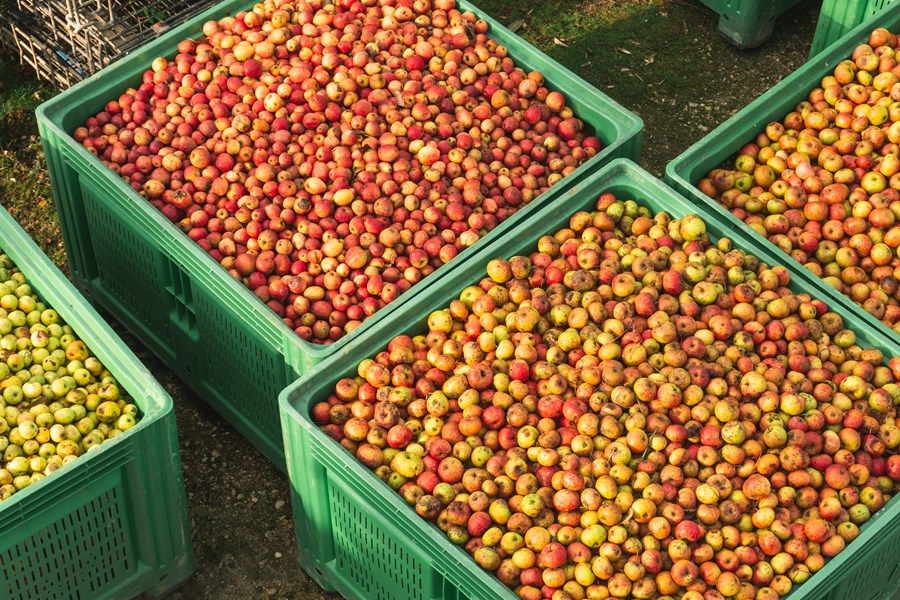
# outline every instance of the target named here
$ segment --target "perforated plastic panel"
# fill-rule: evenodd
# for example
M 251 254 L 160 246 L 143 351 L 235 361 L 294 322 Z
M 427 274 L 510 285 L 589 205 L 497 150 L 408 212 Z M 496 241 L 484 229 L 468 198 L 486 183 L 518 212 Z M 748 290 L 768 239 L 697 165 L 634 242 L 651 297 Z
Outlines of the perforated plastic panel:
M 95 597 L 112 582 L 129 575 L 136 566 L 130 561 L 120 494 L 116 488 L 111 488 L 16 546 L 0 553 L 0 573 L 4 582 L 12 591 L 10 597 L 16 600 L 87 600 Z M 71 573 L 78 573 L 77 586 L 62 590 L 57 582 L 71 579 Z
M 283 453 L 280 436 L 272 437 L 272 432 L 280 432 L 280 422 L 277 403 L 272 401 L 296 377 L 296 371 L 288 367 L 283 356 L 271 346 L 260 344 L 249 331 L 222 311 L 221 305 L 215 302 L 209 289 L 194 293 L 196 328 L 199 335 L 199 347 L 203 348 L 198 366 L 200 379 L 213 382 L 217 390 L 228 390 L 229 406 L 223 406 L 214 400 L 217 410 L 232 410 L 239 425 L 254 428 L 255 434 L 242 430 L 243 434 L 251 439 L 259 439 L 255 444 L 267 453 Z M 268 310 L 265 306 L 258 310 Z
M 373 523 L 366 508 L 359 505 L 352 496 L 348 496 L 339 482 L 330 479 L 331 512 L 333 519 L 337 568 L 353 578 L 367 597 L 373 600 L 424 600 L 432 596 L 425 596 L 422 581 L 426 575 L 421 562 L 407 552 L 390 533 Z
M 146 239 L 138 235 L 127 222 L 113 218 L 110 212 L 92 191 L 92 186 L 84 185 L 82 191 L 85 216 L 90 232 L 89 238 L 102 284 L 107 293 L 131 309 L 132 316 L 162 337 L 162 342 L 170 347 L 172 342 L 166 317 L 166 308 L 172 304 L 162 288 L 154 283 L 163 277 L 154 253 L 147 246 Z
M 870 560 L 862 562 L 847 578 L 826 597 L 830 600 L 890 600 L 892 592 L 896 592 L 900 582 L 900 561 L 882 560 L 876 555 Z M 884 549 L 885 553 L 896 552 L 896 549 Z

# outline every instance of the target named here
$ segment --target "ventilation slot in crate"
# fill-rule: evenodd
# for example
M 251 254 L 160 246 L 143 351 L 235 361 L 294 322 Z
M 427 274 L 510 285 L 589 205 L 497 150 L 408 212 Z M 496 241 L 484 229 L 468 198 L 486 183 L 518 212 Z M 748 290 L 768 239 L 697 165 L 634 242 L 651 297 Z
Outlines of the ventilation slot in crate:
M 196 322 L 200 343 L 206 350 L 204 357 L 197 359 L 205 364 L 207 381 L 215 381 L 217 394 L 225 396 L 239 413 L 251 419 L 280 443 L 281 429 L 277 403 L 278 395 L 294 376 L 287 374 L 283 357 L 262 338 L 252 334 L 250 327 L 241 327 L 234 318 L 226 315 L 220 301 L 211 300 L 205 290 L 194 295 Z M 261 304 L 256 310 L 267 311 L 271 309 Z
M 880 561 L 875 557 L 871 557 L 860 563 L 858 567 L 851 573 L 831 595 L 831 600 L 880 600 L 897 581 L 896 574 L 891 578 L 891 571 L 900 565 L 893 564 L 889 561 Z
M 333 480 L 329 477 L 332 521 L 334 536 L 337 571 L 352 577 L 361 590 L 366 592 L 366 597 L 375 600 L 417 600 L 425 598 L 422 581 L 426 574 L 420 562 L 412 556 L 386 531 L 377 523 L 370 519 L 361 502 L 347 497 L 342 487 L 335 487 Z
M 0 555 L 0 570 L 4 592 L 10 600 L 90 600 L 112 582 L 120 581 L 137 567 L 129 557 L 123 517 L 123 510 L 118 488 L 111 488 Z
M 155 335 L 167 335 L 161 342 L 166 347 L 171 347 L 171 337 L 168 333 L 168 313 L 165 308 L 171 306 L 171 301 L 161 285 L 162 275 L 153 260 L 157 253 L 146 245 L 146 241 L 126 227 L 123 220 L 114 216 L 95 195 L 89 192 L 87 186 L 82 186 L 86 218 L 90 226 L 90 238 L 93 245 L 102 289 L 97 291 L 105 293 L 122 305 L 129 315 L 136 317 L 147 330 Z

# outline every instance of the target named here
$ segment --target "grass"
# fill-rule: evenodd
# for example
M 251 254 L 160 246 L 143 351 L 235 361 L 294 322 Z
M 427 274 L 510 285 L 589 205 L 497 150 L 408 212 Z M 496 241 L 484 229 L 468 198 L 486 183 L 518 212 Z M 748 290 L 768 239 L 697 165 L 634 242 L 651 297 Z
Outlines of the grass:
M 12 60 L 0 60 L 0 203 L 19 223 L 49 257 L 59 266 L 65 266 L 65 251 L 60 230 L 34 114 L 35 108 L 54 94 L 54 90 L 40 83 L 30 74 L 19 69 Z

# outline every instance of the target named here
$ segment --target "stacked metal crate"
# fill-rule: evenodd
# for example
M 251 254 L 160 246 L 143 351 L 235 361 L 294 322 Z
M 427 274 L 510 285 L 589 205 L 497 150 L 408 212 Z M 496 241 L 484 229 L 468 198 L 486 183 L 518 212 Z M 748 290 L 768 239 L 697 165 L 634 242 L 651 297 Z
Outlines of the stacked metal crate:
M 34 69 L 38 77 L 62 89 L 69 87 L 159 35 L 213 5 L 215 0 L 0 0 L 0 15 L 5 16 L 0 31 L 0 41 L 8 52 L 18 56 L 21 63 Z

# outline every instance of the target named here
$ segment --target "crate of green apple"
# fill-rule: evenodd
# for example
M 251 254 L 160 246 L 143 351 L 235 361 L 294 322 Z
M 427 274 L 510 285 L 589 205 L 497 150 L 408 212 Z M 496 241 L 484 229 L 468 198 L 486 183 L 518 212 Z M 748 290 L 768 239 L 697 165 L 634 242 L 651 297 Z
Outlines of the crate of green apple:
M 844 295 L 895 332 L 900 331 L 900 181 L 900 73 L 897 32 L 900 28 L 900 14 L 883 14 L 861 25 L 825 54 L 819 56 L 674 161 L 668 170 L 668 177 L 689 193 L 701 192 Z M 724 165 L 711 170 L 704 164 L 720 164 L 731 153 Z
M 508 228 L 593 167 L 615 156 L 638 156 L 641 121 L 466 3 L 449 0 L 380 0 L 290 3 L 273 0 L 251 6 L 232 0 L 99 76 L 102 87 L 76 88 L 38 111 L 75 278 L 191 380 L 274 459 L 282 461 L 275 409 L 259 416 L 259 402 L 242 403 L 233 391 L 244 386 L 243 398 L 267 389 L 270 397 L 331 352 L 321 346 L 341 341 L 376 312 L 489 234 Z M 285 381 L 218 383 L 223 362 L 241 370 L 247 344 L 234 343 L 233 329 L 245 332 L 261 366 L 287 361 Z M 162 323 L 154 304 L 172 309 L 171 324 Z M 195 243 L 173 243 L 173 224 Z M 237 315 L 209 316 L 210 303 Z M 206 254 L 224 269 L 213 274 Z M 204 360 L 210 349 L 229 356 Z M 195 298 L 199 293 L 210 297 L 203 307 Z M 98 160 L 111 170 L 96 173 Z
M 131 353 L 6 212 L 0 208 L 0 533 L 0 598 L 131 597 L 140 594 L 160 596 L 182 583 L 194 571 L 171 400 Z
M 790 279 L 792 267 L 771 266 L 738 248 L 752 246 L 746 232 L 731 231 L 715 217 L 693 215 L 695 207 L 627 161 L 617 161 L 535 216 L 516 238 L 486 247 L 464 270 L 469 287 L 448 286 L 401 310 L 361 339 L 361 348 L 379 347 L 323 364 L 324 377 L 306 377 L 284 392 L 281 401 L 299 542 L 317 535 L 318 548 L 301 548 L 301 563 L 320 583 L 349 597 L 429 598 L 452 585 L 462 597 L 579 598 L 825 598 L 864 598 L 890 587 L 900 556 L 865 560 L 900 530 L 898 428 L 900 347 L 858 326 L 858 319 L 807 293 Z M 404 589 L 401 573 L 419 569 L 435 588 Z M 372 553 L 394 555 L 380 564 L 356 546 L 364 538 Z M 352 465 L 334 453 L 336 441 L 357 458 Z M 388 526 L 359 511 L 383 513 Z M 415 525 L 420 518 L 433 522 L 437 529 Z M 400 536 L 393 544 L 371 541 Z

